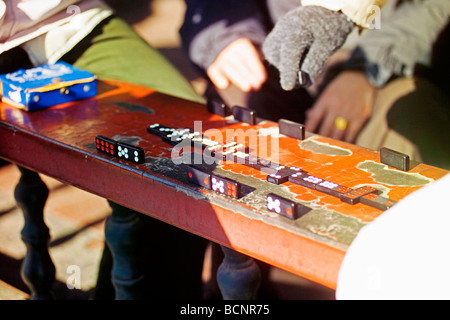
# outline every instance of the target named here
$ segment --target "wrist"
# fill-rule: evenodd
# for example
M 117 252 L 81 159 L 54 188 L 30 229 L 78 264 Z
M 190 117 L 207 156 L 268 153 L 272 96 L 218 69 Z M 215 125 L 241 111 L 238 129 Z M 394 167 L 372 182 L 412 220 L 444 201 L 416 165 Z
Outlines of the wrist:
M 359 48 L 354 50 L 351 56 L 346 62 L 343 66 L 344 70 L 351 71 L 358 71 L 363 73 L 367 79 L 374 87 L 379 88 L 384 87 L 388 81 L 392 78 L 393 74 L 392 71 L 387 69 L 376 63 L 368 61 L 363 51 Z

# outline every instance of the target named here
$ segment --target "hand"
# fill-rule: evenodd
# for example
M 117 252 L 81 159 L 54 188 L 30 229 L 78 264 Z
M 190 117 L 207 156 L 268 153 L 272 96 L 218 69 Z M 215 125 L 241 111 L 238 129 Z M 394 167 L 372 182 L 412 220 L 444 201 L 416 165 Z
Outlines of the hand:
M 234 84 L 243 91 L 246 92 L 253 90 L 258 90 L 267 79 L 267 74 L 258 50 L 250 40 L 246 38 L 241 38 L 234 41 L 225 48 L 221 52 L 216 59 L 207 70 L 207 74 L 215 86 L 220 89 L 226 89 L 230 84 Z
M 307 113 L 307 119 L 305 123 L 305 130 L 312 132 L 316 132 L 321 135 L 330 137 L 338 140 L 342 140 L 353 143 L 363 126 L 370 116 L 374 100 L 376 89 L 368 80 L 362 72 L 354 71 L 347 71 L 342 73 L 332 82 L 328 86 L 323 92 L 315 104 Z M 347 122 L 346 128 L 336 128 L 335 121 L 339 116 Z
M 328 58 L 343 45 L 348 35 L 354 27 L 354 23 L 347 19 L 345 15 L 339 12 L 335 12 L 319 6 L 301 6 L 290 11 L 280 19 L 264 42 L 262 49 L 266 59 L 280 71 L 280 81 L 281 85 L 284 90 L 292 90 L 299 85 L 307 86 L 312 84 L 324 65 Z M 298 83 L 299 71 L 307 74 L 304 80 Z

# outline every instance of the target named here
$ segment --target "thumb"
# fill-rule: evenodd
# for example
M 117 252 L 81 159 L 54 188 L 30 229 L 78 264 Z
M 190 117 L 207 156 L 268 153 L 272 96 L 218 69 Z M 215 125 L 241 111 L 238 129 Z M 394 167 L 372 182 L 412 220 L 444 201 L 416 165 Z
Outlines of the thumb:
M 315 80 L 321 71 L 323 67 L 328 59 L 338 48 L 331 47 L 325 45 L 319 41 L 314 41 L 306 55 L 306 56 L 300 66 L 300 70 L 308 74 L 311 82 L 315 82 Z
M 299 36 L 294 39 L 287 39 L 281 47 L 280 54 L 280 60 L 278 66 L 277 66 L 280 72 L 280 83 L 283 89 L 287 91 L 293 90 L 298 84 L 298 79 L 300 68 L 301 61 L 303 60 L 304 56 L 308 51 L 313 42 L 313 37 L 309 34 L 305 33 Z

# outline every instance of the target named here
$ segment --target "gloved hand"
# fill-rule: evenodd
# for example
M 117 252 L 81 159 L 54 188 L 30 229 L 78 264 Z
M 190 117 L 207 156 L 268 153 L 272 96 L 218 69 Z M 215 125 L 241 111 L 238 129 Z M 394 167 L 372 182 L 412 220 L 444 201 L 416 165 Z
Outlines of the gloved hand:
M 348 35 L 354 27 L 354 23 L 347 18 L 343 13 L 334 11 L 318 6 L 301 6 L 290 11 L 279 20 L 264 42 L 262 48 L 263 53 L 268 62 L 275 66 L 280 71 L 280 81 L 281 85 L 284 90 L 291 90 L 300 85 L 305 87 L 311 84 L 320 72 L 323 66 L 329 57 L 343 45 Z M 303 78 L 299 80 L 299 71 L 302 71 Z

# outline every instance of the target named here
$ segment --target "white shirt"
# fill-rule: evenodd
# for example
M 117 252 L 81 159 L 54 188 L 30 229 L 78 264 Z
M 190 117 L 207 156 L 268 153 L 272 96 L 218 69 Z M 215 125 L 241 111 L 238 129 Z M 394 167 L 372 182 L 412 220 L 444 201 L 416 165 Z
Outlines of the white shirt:
M 339 272 L 336 294 L 336 299 L 367 300 L 446 300 L 450 299 L 450 234 L 448 230 L 450 223 L 450 173 L 446 176 L 406 197 L 361 230 L 350 246 L 345 256 Z

